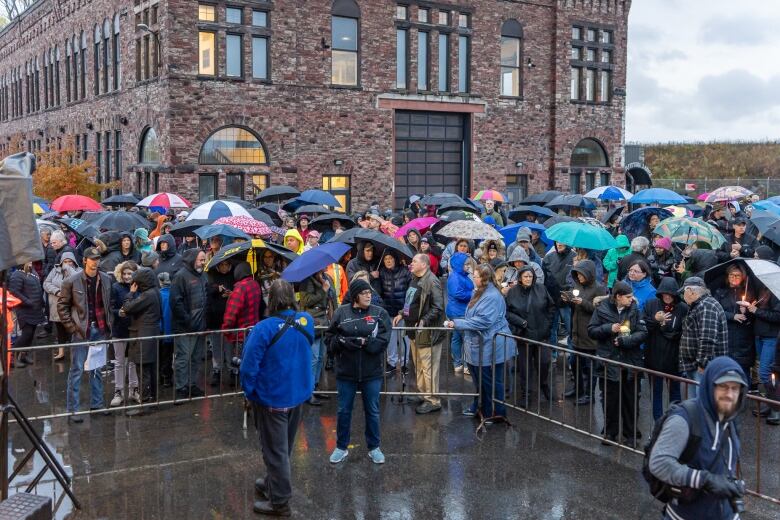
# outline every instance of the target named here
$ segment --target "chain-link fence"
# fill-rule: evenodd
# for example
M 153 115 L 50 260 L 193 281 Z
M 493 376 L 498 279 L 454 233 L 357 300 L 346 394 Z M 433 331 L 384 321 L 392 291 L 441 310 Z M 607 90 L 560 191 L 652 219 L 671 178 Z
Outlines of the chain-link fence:
M 681 194 L 685 194 L 693 196 L 705 192 L 710 192 L 717 188 L 724 186 L 742 186 L 752 191 L 763 199 L 764 198 L 780 195 L 780 178 L 731 178 L 727 179 L 705 178 L 696 179 L 666 179 L 652 178 L 653 186 L 670 189 Z

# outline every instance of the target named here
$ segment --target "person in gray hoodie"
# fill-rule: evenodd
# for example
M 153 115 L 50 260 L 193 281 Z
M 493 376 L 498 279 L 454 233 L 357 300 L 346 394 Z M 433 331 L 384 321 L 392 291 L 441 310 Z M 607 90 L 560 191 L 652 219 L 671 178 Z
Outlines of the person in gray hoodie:
M 177 253 L 175 240 L 173 236 L 169 234 L 163 234 L 158 240 L 156 250 L 160 258 L 160 262 L 155 269 L 155 274 L 158 275 L 163 272 L 169 273 L 171 277 L 174 277 L 178 271 L 183 267 L 183 257 Z M 187 251 L 198 251 L 197 249 Z
M 504 273 L 501 292 L 506 296 L 507 291 L 519 282 L 519 271 L 527 266 L 533 269 L 535 277 L 536 283 L 544 284 L 545 277 L 543 270 L 539 264 L 530 260 L 528 255 L 523 247 L 516 247 L 509 256 L 505 263 L 507 267 Z

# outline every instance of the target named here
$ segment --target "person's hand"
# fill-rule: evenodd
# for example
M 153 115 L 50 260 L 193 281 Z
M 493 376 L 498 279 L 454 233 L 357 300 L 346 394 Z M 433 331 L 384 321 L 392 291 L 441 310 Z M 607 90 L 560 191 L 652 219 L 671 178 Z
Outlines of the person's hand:
M 443 322 L 443 326 L 446 328 L 450 328 L 450 329 L 454 328 L 454 322 L 450 320 L 447 320 Z
M 621 328 L 621 324 L 619 323 L 614 323 L 611 328 L 611 331 L 614 333 L 619 333 Z
M 678 273 L 682 274 L 683 273 L 685 269 L 684 264 L 682 261 L 675 265 L 674 270 Z
M 126 314 L 123 308 L 118 311 L 118 315 L 121 317 L 126 317 Z
M 130 292 L 134 293 L 137 292 L 138 288 L 138 286 L 136 282 L 133 282 L 130 287 Z
M 702 483 L 702 489 L 708 493 L 715 496 L 725 498 L 734 498 L 742 496 L 742 490 L 736 482 L 728 479 L 725 475 L 715 474 L 705 470 L 702 470 L 700 475 Z
M 581 297 L 575 297 L 570 301 L 576 305 L 582 304 L 583 300 Z
M 743 308 L 748 310 L 749 312 L 754 313 L 757 311 L 757 307 L 756 302 L 739 301 L 738 300 L 737 305 Z
M 619 347 L 619 337 L 617 337 L 613 339 L 613 344 L 615 347 Z
M 740 323 L 744 323 L 747 319 L 747 316 L 743 314 L 735 314 L 734 316 L 734 320 Z
M 330 288 L 330 284 L 327 280 L 323 280 L 322 284 L 322 288 L 326 293 Z
M 732 258 L 735 258 L 739 256 L 739 251 L 737 250 L 732 250 L 730 254 L 731 259 Z
M 505 296 L 508 294 L 510 288 L 507 286 L 503 287 L 502 286 L 501 291 L 502 295 Z
M 372 278 L 379 278 L 379 272 L 377 271 L 371 271 L 370 274 Z
M 395 328 L 402 319 L 402 316 L 398 315 L 397 315 L 393 318 L 392 323 Z

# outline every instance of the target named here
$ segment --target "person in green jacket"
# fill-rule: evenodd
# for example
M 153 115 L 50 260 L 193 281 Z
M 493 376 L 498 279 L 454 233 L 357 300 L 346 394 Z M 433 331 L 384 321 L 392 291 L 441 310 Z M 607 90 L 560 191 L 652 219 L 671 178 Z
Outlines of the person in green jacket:
M 625 234 L 621 234 L 616 237 L 617 247 L 609 250 L 603 260 L 604 269 L 608 272 L 608 288 L 611 289 L 617 277 L 618 269 L 618 262 L 630 252 L 630 243 L 628 238 Z

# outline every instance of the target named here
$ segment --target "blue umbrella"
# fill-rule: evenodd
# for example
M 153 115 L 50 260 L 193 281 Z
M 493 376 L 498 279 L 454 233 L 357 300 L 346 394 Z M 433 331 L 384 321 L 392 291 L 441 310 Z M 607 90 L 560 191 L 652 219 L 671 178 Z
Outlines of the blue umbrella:
M 305 252 L 289 264 L 282 273 L 282 278 L 292 283 L 300 282 L 324 269 L 329 265 L 337 262 L 351 247 L 350 245 L 342 242 L 331 242 L 315 247 Z
M 209 224 L 211 225 L 206 225 L 194 230 L 193 233 L 203 240 L 207 240 L 215 236 L 219 236 L 249 240 L 251 237 L 242 231 L 232 226 L 224 224 Z
M 341 207 L 341 204 L 335 196 L 328 192 L 321 190 L 314 189 L 310 190 L 307 190 L 301 193 L 296 199 L 306 202 L 308 204 L 317 204 L 334 207 Z
M 752 203 L 753 208 L 770 212 L 780 216 L 780 199 L 778 199 L 778 203 L 773 202 L 769 199 L 765 200 L 760 200 Z
M 767 199 L 766 200 L 775 204 L 780 205 L 780 196 L 772 196 L 774 197 L 770 197 Z
M 653 203 L 670 205 L 677 204 L 684 204 L 688 202 L 684 197 L 671 190 L 663 188 L 649 188 L 638 192 L 628 200 L 632 204 L 653 204 Z
M 673 217 L 672 212 L 663 208 L 657 207 L 646 207 L 634 211 L 624 216 L 620 223 L 620 227 L 623 233 L 630 239 L 640 235 L 646 231 L 648 227 L 648 221 L 651 215 L 656 214 L 661 221 Z
M 508 245 L 514 242 L 520 229 L 524 227 L 538 232 L 542 241 L 548 246 L 552 246 L 553 241 L 548 239 L 545 232 L 546 228 L 541 224 L 526 221 L 506 226 L 498 230 L 504 238 L 504 243 Z
M 217 200 L 204 203 L 192 209 L 186 220 L 199 220 L 210 219 L 215 220 L 223 217 L 238 216 L 250 216 L 247 210 L 236 202 Z

